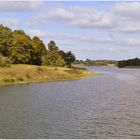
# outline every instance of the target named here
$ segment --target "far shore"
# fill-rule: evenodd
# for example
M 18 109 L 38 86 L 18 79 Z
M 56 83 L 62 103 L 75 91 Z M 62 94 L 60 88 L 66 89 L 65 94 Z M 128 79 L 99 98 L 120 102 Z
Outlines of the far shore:
M 72 80 L 76 80 L 84 78 L 91 76 L 97 76 L 101 74 L 94 73 L 86 69 L 77 67 L 70 68 L 62 67 L 55 67 L 41 66 L 29 65 L 19 64 L 15 64 L 8 67 L 0 67 L 0 86 L 10 85 L 21 84 L 35 83 L 44 82 L 50 82 L 63 81 Z
M 126 68 L 140 68 L 140 66 L 125 66 L 127 67 L 123 67 Z

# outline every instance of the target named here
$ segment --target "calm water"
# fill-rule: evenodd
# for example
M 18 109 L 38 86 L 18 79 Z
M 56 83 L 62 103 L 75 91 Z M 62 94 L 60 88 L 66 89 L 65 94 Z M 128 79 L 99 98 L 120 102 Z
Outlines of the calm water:
M 89 69 L 97 72 L 104 73 L 104 76 L 92 77 L 80 80 L 62 82 L 44 83 L 12 86 L 0 87 L 0 138 L 140 138 L 140 69 L 124 69 L 101 67 L 89 67 Z

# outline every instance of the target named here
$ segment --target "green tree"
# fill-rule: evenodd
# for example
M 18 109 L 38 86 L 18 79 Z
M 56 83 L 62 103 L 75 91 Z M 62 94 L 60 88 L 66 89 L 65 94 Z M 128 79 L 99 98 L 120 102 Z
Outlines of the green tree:
M 68 65 L 68 67 L 71 67 L 73 62 L 76 60 L 75 55 L 70 51 L 66 53 L 66 59 L 65 57 L 66 65 Z
M 51 51 L 58 51 L 59 49 L 56 45 L 56 43 L 55 42 L 51 40 L 48 44 L 48 50 Z
M 47 55 L 43 56 L 42 61 L 43 59 L 43 65 L 52 66 L 61 66 L 61 67 L 65 66 L 66 63 L 65 62 L 62 58 L 57 51 L 50 51 L 52 52 L 48 52 Z
M 63 59 L 65 60 L 66 58 L 66 54 L 63 50 L 59 50 L 58 52 L 59 54 L 62 58 Z
M 37 65 L 41 65 L 42 63 L 42 56 L 46 55 L 47 54 L 47 50 L 45 46 L 45 45 L 42 40 L 38 39 L 40 38 L 36 36 L 35 37 L 34 36 L 32 40 L 32 44 L 34 48 L 34 50 L 35 50 L 33 63 Z
M 0 54 L 2 54 L 4 56 L 8 56 L 9 54 L 9 50 L 12 46 L 13 45 L 12 42 L 13 37 L 12 36 L 12 30 L 9 28 L 2 25 L 0 25 Z
M 62 54 L 62 52 L 63 52 L 64 55 L 64 52 L 62 51 L 60 51 L 58 47 L 57 47 L 55 42 L 54 41 L 50 41 L 48 44 L 48 51 L 46 56 L 45 54 L 42 58 L 43 62 L 43 65 L 54 66 L 61 66 L 62 67 L 66 65 L 65 59 L 64 58 Z

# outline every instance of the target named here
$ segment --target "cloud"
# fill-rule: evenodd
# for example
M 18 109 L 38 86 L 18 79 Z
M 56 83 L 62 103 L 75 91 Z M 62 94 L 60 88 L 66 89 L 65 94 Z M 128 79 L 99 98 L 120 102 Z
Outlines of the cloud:
M 41 1 L 0 1 L 0 11 L 3 12 L 17 12 L 17 11 L 19 12 L 22 11 L 20 12 L 33 10 L 40 8 L 42 5 L 43 7 L 43 2 Z
M 126 18 L 140 18 L 140 2 L 120 2 L 116 4 L 113 8 L 113 12 L 120 15 L 121 16 L 125 17 Z
M 0 18 L 0 24 L 2 24 L 6 26 L 11 26 L 9 27 L 14 26 L 15 26 L 20 24 L 20 20 L 15 18 L 16 19 L 6 18 Z
M 105 39 L 100 38 L 96 38 L 91 36 L 76 34 L 72 34 L 60 33 L 53 33 L 37 29 L 33 30 L 31 30 L 27 31 L 29 35 L 30 34 L 31 36 L 35 36 L 34 35 L 38 36 L 42 38 L 49 38 L 61 40 L 68 40 L 72 41 L 81 42 L 81 41 L 87 43 L 91 44 L 90 43 L 94 44 L 92 43 L 105 44 L 103 43 L 109 44 L 114 43 L 114 40 L 112 38 L 108 37 L 104 38 Z
M 118 26 L 115 26 L 117 27 L 112 30 L 117 31 L 118 31 L 126 33 L 139 33 L 140 31 L 140 22 L 128 20 L 126 20 L 120 21 L 122 20 L 118 21 Z
M 50 21 L 58 22 L 63 24 L 67 24 L 68 25 L 73 26 L 84 29 L 104 29 L 108 30 L 113 31 L 128 33 L 136 33 L 140 32 L 140 2 L 129 2 L 121 3 L 123 2 L 118 2 L 118 3 L 112 6 L 112 8 L 107 11 L 103 10 L 97 10 L 96 8 L 92 7 L 79 7 L 81 6 L 75 7 L 71 7 L 67 8 L 60 6 L 62 7 L 56 7 L 50 8 L 46 10 L 41 10 L 39 14 L 35 16 L 32 17 L 28 23 L 30 25 L 37 24 L 41 24 L 46 23 Z M 133 21 L 132 19 L 133 17 Z
M 60 8 L 56 8 L 43 11 L 41 11 L 39 15 L 32 17 L 30 24 L 38 23 L 38 24 L 47 22 L 51 20 L 61 22 L 65 22 L 71 25 L 81 28 L 93 28 L 97 27 L 102 28 L 111 28 L 115 26 L 115 22 L 113 15 L 106 12 L 102 12 L 98 11 L 94 8 L 77 7 L 67 8 L 67 9 L 62 7 Z

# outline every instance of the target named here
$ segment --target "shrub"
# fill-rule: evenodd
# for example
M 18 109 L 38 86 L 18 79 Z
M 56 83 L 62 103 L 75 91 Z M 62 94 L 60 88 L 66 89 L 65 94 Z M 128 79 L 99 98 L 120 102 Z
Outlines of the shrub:
M 10 59 L 6 57 L 0 55 L 0 67 L 9 67 L 11 63 Z
M 43 61 L 42 65 L 53 66 L 58 66 L 63 67 L 67 64 L 66 63 L 58 53 L 59 52 L 53 51 L 50 52 L 46 55 L 42 57 L 42 63 Z
M 14 83 L 15 81 L 15 79 L 11 78 L 7 79 L 2 79 L 3 82 L 8 83 Z
M 23 81 L 25 80 L 21 77 L 20 77 L 15 78 L 19 81 Z

